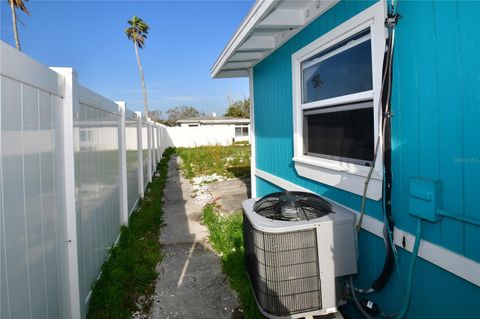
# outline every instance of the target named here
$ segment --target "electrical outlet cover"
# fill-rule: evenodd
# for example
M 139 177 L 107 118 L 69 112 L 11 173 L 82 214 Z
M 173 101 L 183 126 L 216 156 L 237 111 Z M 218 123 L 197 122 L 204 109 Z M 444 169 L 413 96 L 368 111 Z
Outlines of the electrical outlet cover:
M 409 214 L 422 219 L 432 222 L 438 221 L 439 217 L 436 212 L 437 208 L 439 208 L 441 203 L 442 189 L 442 183 L 439 181 L 422 177 L 417 177 L 409 179 Z

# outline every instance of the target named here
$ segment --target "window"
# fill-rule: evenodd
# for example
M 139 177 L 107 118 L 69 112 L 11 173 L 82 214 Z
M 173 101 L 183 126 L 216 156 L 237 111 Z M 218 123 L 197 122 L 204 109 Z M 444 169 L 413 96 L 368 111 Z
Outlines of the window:
M 317 156 L 370 166 L 373 160 L 374 125 L 373 120 L 373 101 L 345 104 L 333 102 L 325 108 L 309 109 L 303 112 L 303 125 L 304 155 Z M 351 94 L 372 92 L 372 62 L 370 28 L 358 33 L 307 59 L 301 63 L 302 91 L 302 98 L 303 104 L 335 98 L 341 98 Z
M 369 166 L 372 164 L 374 152 L 373 111 L 372 102 L 365 102 L 363 103 L 308 110 L 304 111 L 304 154 L 309 155 L 327 158 Z
M 384 5 L 381 1 L 369 8 L 295 53 L 292 57 L 294 132 L 294 156 L 295 166 L 299 175 L 362 195 L 364 181 L 372 165 L 374 169 L 367 197 L 377 199 L 381 198 L 381 183 L 382 179 L 381 156 L 374 158 L 375 147 L 378 136 L 380 120 L 379 111 L 379 99 L 382 73 L 383 57 L 385 46 Z
M 249 128 L 247 124 L 243 125 L 236 125 L 235 128 L 235 137 L 248 137 L 249 135 Z
M 91 131 L 86 129 L 82 129 L 84 130 L 80 130 L 80 134 L 79 138 L 80 142 L 86 142 L 90 141 L 91 137 Z

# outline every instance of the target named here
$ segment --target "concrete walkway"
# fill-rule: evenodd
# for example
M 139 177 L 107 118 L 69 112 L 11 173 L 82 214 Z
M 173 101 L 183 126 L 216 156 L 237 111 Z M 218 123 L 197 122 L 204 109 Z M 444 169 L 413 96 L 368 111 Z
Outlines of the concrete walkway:
M 202 209 L 191 196 L 192 190 L 190 183 L 180 173 L 178 169 L 178 158 L 174 155 L 169 163 L 168 181 L 165 190 L 164 218 L 166 225 L 162 230 L 160 240 L 165 257 L 157 268 L 159 275 L 156 286 L 156 296 L 150 318 L 230 318 L 238 316 L 235 312 L 238 307 L 236 297 L 229 286 L 228 280 L 222 272 L 220 259 L 208 245 L 208 231 L 204 225 L 200 225 Z

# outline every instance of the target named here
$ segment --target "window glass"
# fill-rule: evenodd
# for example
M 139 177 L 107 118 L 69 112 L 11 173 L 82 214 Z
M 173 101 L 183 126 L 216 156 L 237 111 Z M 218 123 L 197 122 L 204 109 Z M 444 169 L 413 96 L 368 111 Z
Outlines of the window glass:
M 338 106 L 304 111 L 304 151 L 305 155 L 311 155 L 365 165 L 369 166 L 373 162 L 374 148 L 373 102 L 364 102 L 362 103 Z
M 236 127 L 235 130 L 235 136 L 238 137 L 242 136 L 242 128 L 240 127 Z
M 370 32 L 369 29 L 355 35 L 324 51 L 302 62 L 302 102 L 306 103 L 372 90 L 372 69 L 371 46 Z
M 248 136 L 248 125 L 240 125 L 235 127 L 235 136 L 237 137 Z

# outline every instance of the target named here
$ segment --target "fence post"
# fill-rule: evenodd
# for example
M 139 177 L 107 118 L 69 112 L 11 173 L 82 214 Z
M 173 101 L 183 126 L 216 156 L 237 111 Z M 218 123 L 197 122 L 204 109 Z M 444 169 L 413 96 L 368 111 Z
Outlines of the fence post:
M 146 116 L 145 119 L 145 120 L 147 124 L 147 147 L 148 153 L 147 151 L 148 161 L 148 171 L 147 169 L 148 175 L 148 181 L 151 182 L 152 180 L 152 163 L 151 144 L 151 133 L 149 120 Z
M 119 120 L 119 127 L 118 142 L 119 146 L 120 176 L 120 201 L 121 219 L 123 224 L 128 224 L 128 218 L 129 214 L 128 209 L 128 199 L 127 176 L 126 151 L 126 122 L 125 115 L 126 103 L 123 101 L 119 101 L 115 103 L 117 104 L 120 117 Z
M 142 116 L 140 112 L 136 112 L 137 116 L 137 151 L 138 173 L 138 191 L 140 198 L 144 198 L 144 181 L 143 170 L 143 150 L 142 137 L 143 129 L 142 120 Z
M 61 120 L 61 130 L 62 134 L 61 139 L 61 148 L 64 173 L 63 176 L 63 185 L 60 186 L 64 189 L 64 207 L 66 224 L 67 252 L 67 268 L 71 318 L 78 319 L 85 317 L 83 301 L 80 300 L 79 272 L 78 259 L 77 225 L 76 220 L 75 175 L 74 156 L 73 111 L 77 108 L 78 98 L 78 84 L 77 75 L 72 68 L 51 68 L 56 72 L 60 74 L 64 77 L 64 93 Z

